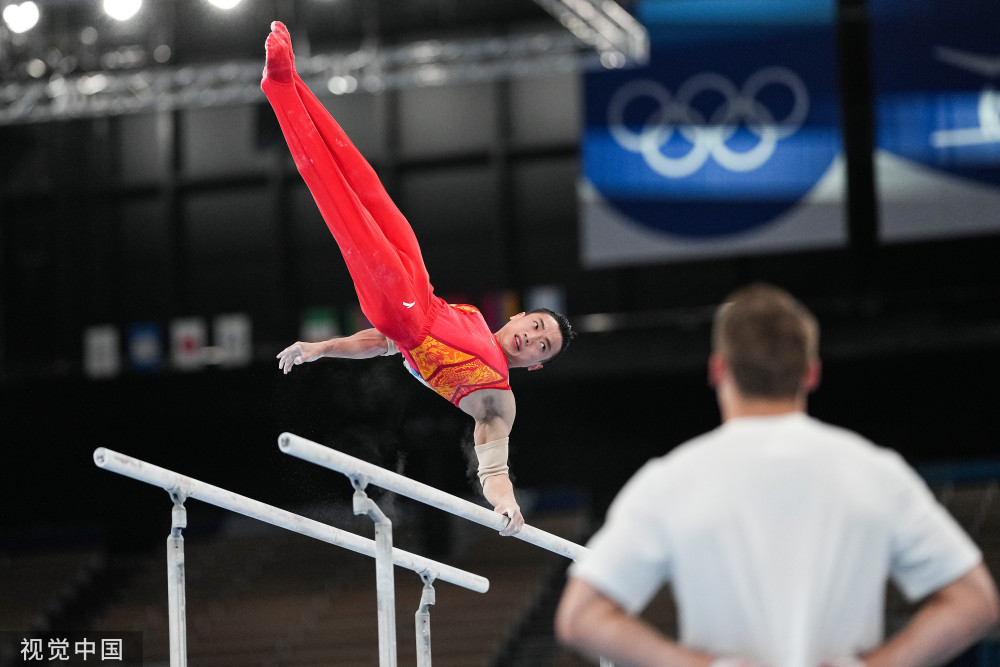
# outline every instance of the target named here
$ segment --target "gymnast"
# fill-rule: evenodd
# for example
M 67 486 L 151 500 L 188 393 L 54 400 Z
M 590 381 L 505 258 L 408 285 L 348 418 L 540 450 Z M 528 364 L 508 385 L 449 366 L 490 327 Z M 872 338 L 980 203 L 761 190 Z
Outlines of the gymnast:
M 277 355 L 280 369 L 286 374 L 296 365 L 326 357 L 357 359 L 401 353 L 408 371 L 475 420 L 474 439 L 479 478 L 485 498 L 508 520 L 500 535 L 514 535 L 525 523 L 515 497 L 507 465 L 509 436 L 515 416 L 515 401 L 509 382 L 509 368 L 539 369 L 569 345 L 575 334 L 565 316 L 546 309 L 517 314 L 496 333 L 491 332 L 479 310 L 469 305 L 450 305 L 434 294 L 413 230 L 386 193 L 375 172 L 296 73 L 290 35 L 282 23 L 274 21 L 266 43 L 266 63 L 261 87 L 274 110 L 298 169 L 311 192 L 328 227 L 339 246 L 355 286 L 361 309 L 373 327 L 346 337 L 319 342 L 295 342 Z

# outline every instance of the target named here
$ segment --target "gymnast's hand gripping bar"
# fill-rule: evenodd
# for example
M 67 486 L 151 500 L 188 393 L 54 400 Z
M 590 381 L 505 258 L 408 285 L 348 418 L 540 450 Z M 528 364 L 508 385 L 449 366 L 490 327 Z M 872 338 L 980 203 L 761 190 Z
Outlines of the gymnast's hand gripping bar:
M 499 531 L 505 527 L 507 520 L 502 516 L 486 508 L 404 476 L 290 433 L 285 432 L 279 438 L 279 447 L 283 452 L 355 478 L 363 477 L 367 482 L 378 486 Z M 515 537 L 550 551 L 575 560 L 587 552 L 585 547 L 526 524 Z
M 93 457 L 97 467 L 165 489 L 171 496 L 179 499 L 194 498 L 213 505 L 374 558 L 377 550 L 374 541 L 334 527 L 278 508 L 105 448 L 99 448 L 94 451 Z M 393 547 L 393 563 L 422 575 L 426 574 L 476 592 L 485 593 L 489 587 L 489 580 L 481 576 Z

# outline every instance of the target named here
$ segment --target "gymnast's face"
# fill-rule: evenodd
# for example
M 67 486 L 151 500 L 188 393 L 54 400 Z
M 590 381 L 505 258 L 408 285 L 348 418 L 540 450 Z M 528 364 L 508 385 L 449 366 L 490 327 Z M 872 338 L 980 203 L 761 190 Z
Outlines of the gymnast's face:
M 497 332 L 497 337 L 511 367 L 522 367 L 534 370 L 541 367 L 544 362 L 552 358 L 562 347 L 562 336 L 558 324 L 552 316 L 546 313 L 530 313 L 526 314 L 522 312 L 512 317 L 509 322 Z

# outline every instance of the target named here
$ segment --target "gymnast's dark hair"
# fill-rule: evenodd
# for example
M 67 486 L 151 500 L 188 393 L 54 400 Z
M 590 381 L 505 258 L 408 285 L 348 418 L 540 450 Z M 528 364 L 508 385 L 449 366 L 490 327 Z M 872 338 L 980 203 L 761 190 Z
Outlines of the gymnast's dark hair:
M 569 321 L 565 315 L 553 311 L 547 308 L 537 308 L 527 313 L 542 313 L 550 315 L 557 323 L 562 337 L 562 344 L 559 350 L 550 358 L 543 363 L 550 363 L 559 356 L 570 344 L 577 334 L 573 329 Z

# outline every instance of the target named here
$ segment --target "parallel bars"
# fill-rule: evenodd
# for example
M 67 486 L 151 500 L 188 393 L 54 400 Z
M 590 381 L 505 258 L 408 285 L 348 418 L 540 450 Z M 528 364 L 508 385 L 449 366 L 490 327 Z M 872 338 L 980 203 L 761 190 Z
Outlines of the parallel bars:
M 186 527 L 186 510 L 183 503 L 189 498 L 195 498 L 231 511 L 347 549 L 376 558 L 379 595 L 379 637 L 380 667 L 394 667 L 396 663 L 392 563 L 418 573 L 424 583 L 424 590 L 416 616 L 418 657 L 423 664 L 430 665 L 430 647 L 428 605 L 434 603 L 432 581 L 441 579 L 476 592 L 485 593 L 489 587 L 488 579 L 391 546 L 391 523 L 364 493 L 364 484 L 355 484 L 355 513 L 369 514 L 376 522 L 376 542 L 359 536 L 105 448 L 98 448 L 93 455 L 95 464 L 100 468 L 165 489 L 174 502 L 171 532 L 167 539 L 168 581 L 168 600 L 171 667 L 187 667 L 185 571 L 182 529 Z
M 279 448 L 285 453 L 341 473 L 353 479 L 360 479 L 388 490 L 499 531 L 505 527 L 507 520 L 501 515 L 486 508 L 417 481 L 293 434 L 285 432 L 279 438 Z M 585 547 L 529 525 L 525 525 L 515 537 L 552 552 L 576 560 L 588 551 Z

